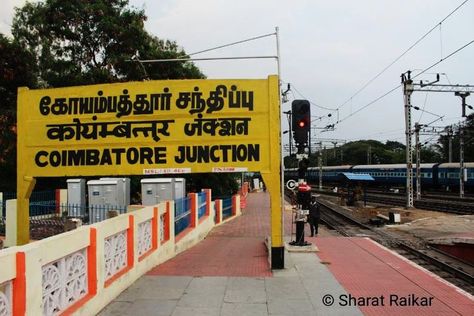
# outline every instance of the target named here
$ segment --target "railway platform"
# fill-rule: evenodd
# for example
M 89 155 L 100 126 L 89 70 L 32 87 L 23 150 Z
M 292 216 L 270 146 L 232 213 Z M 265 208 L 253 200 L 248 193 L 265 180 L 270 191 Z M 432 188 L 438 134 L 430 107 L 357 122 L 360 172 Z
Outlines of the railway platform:
M 367 238 L 361 237 L 339 237 L 322 228 L 317 238 L 306 238 L 319 248 L 319 252 L 285 252 L 285 269 L 271 271 L 267 258 L 267 252 L 264 240 L 270 234 L 269 197 L 264 193 L 253 193 L 248 196 L 247 205 L 241 216 L 214 229 L 202 242 L 162 264 L 153 268 L 119 296 L 102 311 L 100 315 L 308 315 L 471 315 L 474 308 L 474 297 L 452 285 L 419 266 Z M 291 239 L 291 210 L 285 209 L 285 230 L 287 241 Z

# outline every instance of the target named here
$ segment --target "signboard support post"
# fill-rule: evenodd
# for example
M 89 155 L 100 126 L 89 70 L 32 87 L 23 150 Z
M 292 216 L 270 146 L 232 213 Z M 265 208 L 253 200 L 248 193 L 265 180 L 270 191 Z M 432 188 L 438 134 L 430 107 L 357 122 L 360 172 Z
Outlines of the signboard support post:
M 36 179 L 26 176 L 18 176 L 17 183 L 17 221 L 16 225 L 17 231 L 17 235 L 16 245 L 23 245 L 29 243 L 30 238 L 29 225 L 29 199 L 36 183 Z

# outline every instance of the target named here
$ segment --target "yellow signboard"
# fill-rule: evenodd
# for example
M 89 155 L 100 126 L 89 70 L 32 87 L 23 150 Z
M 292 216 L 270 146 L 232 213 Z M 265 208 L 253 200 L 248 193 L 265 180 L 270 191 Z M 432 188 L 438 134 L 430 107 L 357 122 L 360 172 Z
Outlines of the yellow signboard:
M 239 170 L 270 172 L 271 130 L 280 131 L 272 120 L 272 115 L 278 116 L 278 88 L 275 77 L 268 80 L 195 80 L 134 82 L 40 90 L 20 89 L 19 94 L 19 142 L 24 145 L 23 160 L 25 174 L 33 176 L 79 176 L 109 174 L 120 175 L 232 171 Z
M 37 90 L 19 88 L 18 99 L 18 170 L 17 174 L 18 212 L 18 244 L 28 243 L 29 233 L 28 209 L 29 197 L 35 183 L 35 177 L 172 174 L 181 173 L 261 171 L 271 195 L 272 221 L 272 246 L 278 246 L 283 254 L 280 179 L 281 160 L 279 91 L 277 75 L 261 80 L 177 80 L 133 82 Z

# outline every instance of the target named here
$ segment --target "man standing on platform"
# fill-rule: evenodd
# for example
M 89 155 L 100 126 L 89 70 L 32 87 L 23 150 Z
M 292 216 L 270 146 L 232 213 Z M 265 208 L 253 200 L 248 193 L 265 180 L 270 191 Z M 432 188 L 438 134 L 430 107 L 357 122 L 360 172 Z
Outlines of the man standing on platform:
M 312 196 L 311 198 L 311 202 L 309 210 L 308 220 L 309 226 L 310 224 L 311 236 L 309 237 L 317 236 L 318 232 L 318 228 L 320 217 L 320 210 L 319 205 L 316 201 L 316 196 Z

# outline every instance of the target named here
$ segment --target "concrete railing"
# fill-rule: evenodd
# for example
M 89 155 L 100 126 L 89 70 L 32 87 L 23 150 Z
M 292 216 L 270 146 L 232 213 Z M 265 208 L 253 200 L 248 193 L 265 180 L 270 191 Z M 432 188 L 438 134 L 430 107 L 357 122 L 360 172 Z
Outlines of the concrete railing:
M 212 228 L 221 223 L 222 215 L 222 208 L 219 215 L 219 202 L 211 202 L 209 189 L 207 199 L 208 203 L 205 215 L 198 219 L 197 197 L 192 198 L 194 204 L 192 213 L 195 225 L 175 236 L 174 231 L 174 202 L 170 201 L 132 211 L 104 221 L 22 246 L 13 247 L 0 251 L 0 311 L 5 311 L 5 315 L 42 315 L 64 314 L 93 315 L 97 313 L 140 277 L 152 268 L 170 259 L 180 252 L 196 244 L 206 236 Z M 240 205 L 237 195 L 232 202 L 236 209 L 232 212 L 235 216 L 240 214 Z

